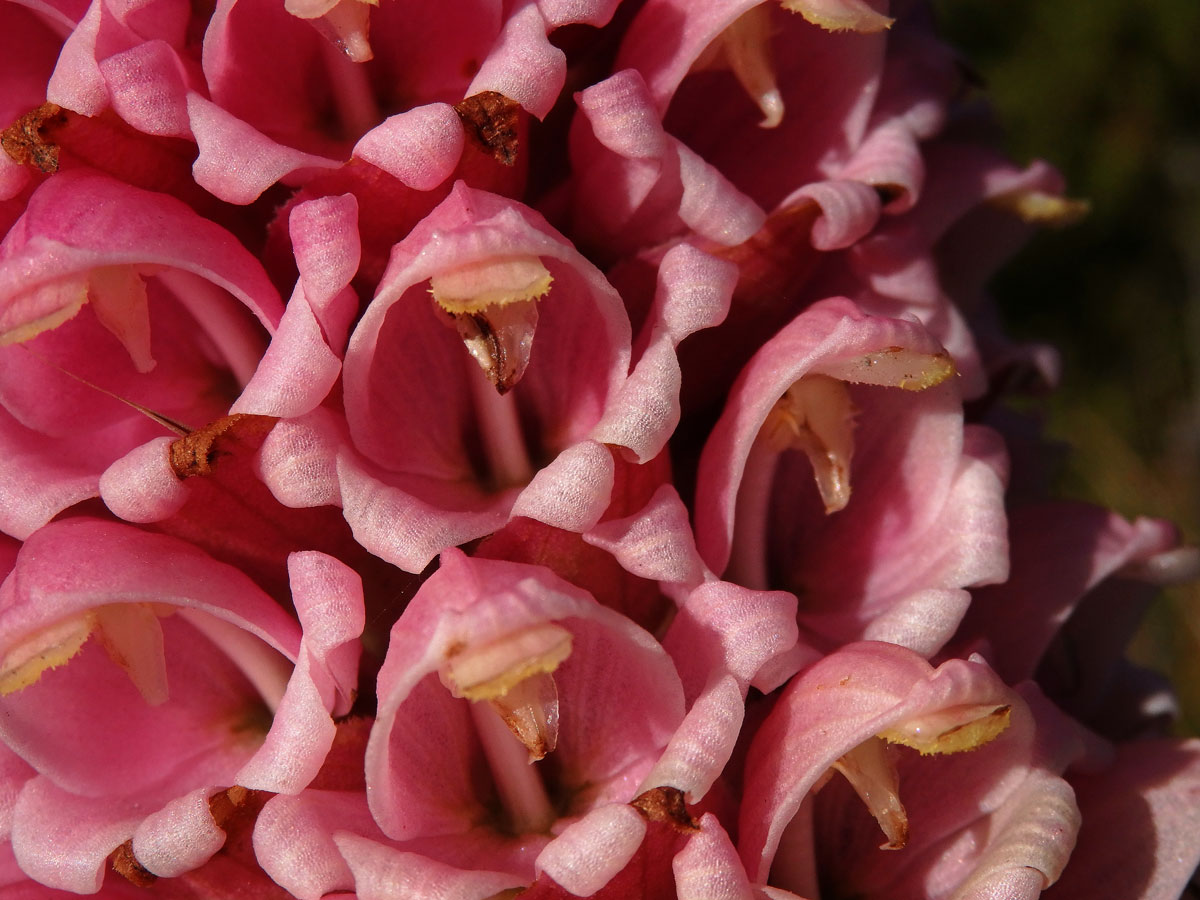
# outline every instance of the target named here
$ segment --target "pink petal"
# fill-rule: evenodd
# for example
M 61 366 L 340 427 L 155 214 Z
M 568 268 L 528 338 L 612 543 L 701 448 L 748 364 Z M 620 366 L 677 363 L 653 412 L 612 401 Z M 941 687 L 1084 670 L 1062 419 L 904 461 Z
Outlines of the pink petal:
M 461 120 L 452 107 L 444 103 L 433 103 L 390 117 L 363 136 L 354 147 L 353 155 L 378 167 L 407 185 L 418 190 L 429 191 L 444 183 L 457 166 L 465 144 L 465 136 Z
M 1129 897 L 1144 900 L 1168 900 L 1187 893 L 1187 885 L 1200 858 L 1200 746 L 1195 741 L 1179 742 L 1161 740 L 1129 743 L 1118 748 L 1117 763 L 1108 770 L 1071 778 L 1084 820 L 1079 839 L 1060 881 L 1045 896 L 1051 899 L 1088 896 L 1103 900 Z
M 610 804 L 596 809 L 580 820 L 570 825 L 545 847 L 537 860 L 537 868 L 571 893 L 580 896 L 588 896 L 598 891 L 623 869 L 640 846 L 647 830 L 646 820 L 629 804 Z
M 113 463 L 100 477 L 98 487 L 101 498 L 114 514 L 128 522 L 145 523 L 160 521 L 178 512 L 190 496 L 189 491 L 170 463 L 169 450 L 174 438 L 162 437 L 141 445 Z
M 693 587 L 703 580 L 704 568 L 695 547 L 688 518 L 688 512 L 672 485 L 663 485 L 655 493 L 646 507 L 629 517 L 602 522 L 583 535 L 585 541 L 612 554 L 628 572 L 643 578 Z
M 230 203 L 245 205 L 253 202 L 271 185 L 291 174 L 304 169 L 336 168 L 339 162 L 283 146 L 269 139 L 250 125 L 238 119 L 210 101 L 191 92 L 187 99 L 189 121 L 199 149 L 199 154 L 193 166 L 193 175 L 198 184 L 220 199 Z
M 298 795 L 278 795 L 267 802 L 256 820 L 253 839 L 256 858 L 272 878 L 291 894 L 303 900 L 317 900 L 336 890 L 351 890 L 354 886 L 354 875 L 339 850 L 334 835 L 348 832 L 363 835 L 377 834 L 377 829 L 367 808 L 365 795 L 361 792 L 308 790 Z
M 573 531 L 584 531 L 596 524 L 608 506 L 613 485 L 614 467 L 611 452 L 602 444 L 588 439 L 563 451 L 548 465 L 538 471 L 534 478 L 521 492 L 512 506 L 511 515 L 533 518 L 551 525 Z
M 717 259 L 685 243 L 677 245 L 668 251 L 660 264 L 654 305 L 643 331 L 648 343 L 618 398 L 593 432 L 596 440 L 629 448 L 641 463 L 659 454 L 680 420 L 679 391 L 682 378 L 675 350 L 680 342 L 695 331 L 718 325 L 727 314 L 737 275 L 736 267 L 731 263 Z
M 716 817 L 707 812 L 700 820 L 700 832 L 691 836 L 684 848 L 677 854 L 672 863 L 677 889 L 678 900 L 753 900 L 751 885 L 728 835 Z
M 495 91 L 519 103 L 535 117 L 545 118 L 558 96 L 566 79 L 566 55 L 547 40 L 547 26 L 536 3 L 531 0 L 509 14 L 497 44 L 489 54 L 467 90 L 467 97 L 485 91 Z
M 389 900 L 399 892 L 413 896 L 437 896 L 446 900 L 470 900 L 491 896 L 522 884 L 512 876 L 497 872 L 461 870 L 414 853 L 403 852 L 357 836 L 346 834 L 334 838 L 354 875 L 356 897 L 360 900 Z
M 17 803 L 13 836 L 13 851 L 23 872 L 43 885 L 77 893 L 97 893 L 102 884 L 109 853 L 132 835 L 136 824 L 146 813 L 132 799 L 116 804 L 112 797 L 84 798 L 63 791 L 42 775 L 26 784 Z
M 225 843 L 226 833 L 216 825 L 209 807 L 211 788 L 200 788 L 175 799 L 161 809 L 142 820 L 134 831 L 132 849 L 139 863 L 147 869 L 160 877 L 175 877 L 198 867 L 209 860 Z

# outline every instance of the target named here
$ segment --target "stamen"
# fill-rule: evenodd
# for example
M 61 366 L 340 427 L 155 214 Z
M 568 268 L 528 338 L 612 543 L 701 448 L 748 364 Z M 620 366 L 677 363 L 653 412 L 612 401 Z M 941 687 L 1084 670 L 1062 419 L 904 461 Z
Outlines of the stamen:
M 537 256 L 491 259 L 464 265 L 432 277 L 430 291 L 436 304 L 451 317 L 469 352 L 499 393 L 504 394 L 519 382 L 529 362 L 537 319 L 536 301 L 549 292 L 553 278 Z
M 493 482 L 492 487 L 497 490 L 528 484 L 533 479 L 534 469 L 526 448 L 515 397 L 511 394 L 497 392 L 481 372 L 468 372 L 468 378 L 478 430 Z
M 536 767 L 532 765 L 521 746 L 490 704 L 471 703 L 472 717 L 502 803 L 508 814 L 510 827 L 514 834 L 546 833 L 556 818 L 555 813 Z
M 454 316 L 454 323 L 467 349 L 498 393 L 505 394 L 519 381 L 528 365 L 537 319 L 537 309 L 534 301 L 525 301 L 511 305 L 490 309 L 485 313 L 465 313 Z
M 907 844 L 908 824 L 907 814 L 898 794 L 899 787 L 896 769 L 887 755 L 886 745 L 878 737 L 872 737 L 838 759 L 831 767 L 845 776 L 878 823 L 888 840 L 879 849 L 900 850 Z
M 124 671 L 149 705 L 158 706 L 169 697 L 162 630 L 158 620 L 161 610 L 146 603 L 118 603 L 97 607 L 42 630 L 9 651 L 0 665 L 0 694 L 5 695 L 21 690 L 37 682 L 46 670 L 64 665 L 77 654 L 91 635 L 95 634 L 112 661 Z
M 119 340 L 129 353 L 137 372 L 145 374 L 157 365 L 151 354 L 151 333 L 148 302 L 145 281 L 130 265 L 97 267 L 89 273 L 89 296 L 93 310 L 99 322 Z
M 480 645 L 459 649 L 449 657 L 443 671 L 442 679 L 455 695 L 471 700 L 492 699 L 502 695 L 528 677 L 540 673 L 552 673 L 571 653 L 572 636 L 569 631 L 551 623 L 542 623 L 509 633 Z
M 782 0 L 783 7 L 790 11 L 800 13 L 805 20 L 826 30 L 835 32 L 849 30 L 861 33 L 874 33 L 890 28 L 895 20 L 876 11 L 864 0 Z
M 846 382 L 898 388 L 911 391 L 921 391 L 938 385 L 956 373 L 956 368 L 953 360 L 948 353 L 925 354 L 904 347 L 893 346 L 859 356 L 823 363 L 820 369 L 823 373 Z
M 326 45 L 326 66 L 338 116 L 345 137 L 357 139 L 383 119 L 362 59 L 355 59 L 349 52 L 330 43 Z M 365 46 L 365 52 L 362 48 L 356 49 L 356 53 L 366 52 L 366 60 L 371 58 L 370 46 Z M 366 6 L 358 0 L 348 0 L 366 11 Z M 362 39 L 365 45 L 365 33 Z
M 321 16 L 309 20 L 318 32 L 340 50 L 353 62 L 362 63 L 373 59 L 373 52 L 369 42 L 370 8 L 378 3 L 371 0 L 341 0 Z
M 121 603 L 98 607 L 93 613 L 97 636 L 112 661 L 124 670 L 147 703 L 152 706 L 162 705 L 169 697 L 163 636 L 158 614 L 146 603 Z
M 572 636 L 567 630 L 550 623 L 543 623 L 504 635 L 497 639 L 477 646 L 458 649 L 443 666 L 440 677 L 452 694 L 476 702 L 487 701 L 517 739 L 526 747 L 530 761 L 541 758 L 556 747 L 559 722 L 558 697 L 552 674 L 571 652 Z
M 527 749 L 530 761 L 540 760 L 556 748 L 559 724 L 559 705 L 557 687 L 551 674 L 541 673 L 524 679 L 504 694 L 488 702 L 512 732 Z
M 70 301 L 52 312 L 39 318 L 22 322 L 0 334 L 0 347 L 26 342 L 46 331 L 52 330 L 74 317 L 82 308 L 88 297 L 88 285 L 85 277 L 81 281 L 65 285 L 56 284 L 44 287 L 29 293 L 31 298 L 39 293 L 44 292 L 71 296 Z
M 881 733 L 879 737 L 891 743 L 897 743 L 918 750 L 922 755 L 955 753 L 974 749 L 994 739 L 1006 729 L 1010 722 L 1011 706 L 970 705 L 954 707 L 905 721 Z
M 40 318 L 25 322 L 0 334 L 0 346 L 25 342 L 61 325 L 75 316 L 89 300 L 98 321 L 122 343 L 139 373 L 145 373 L 154 368 L 155 363 L 150 350 L 150 325 L 146 290 L 143 278 L 132 265 L 97 266 L 73 282 L 52 284 L 35 290 L 32 294 L 44 293 L 53 295 L 58 303 L 65 297 L 70 298 L 68 303 Z
M 997 195 L 988 201 L 989 206 L 1009 212 L 1028 224 L 1045 225 L 1056 227 L 1063 227 L 1075 224 L 1087 216 L 1090 211 L 1090 203 L 1086 200 L 1075 199 L 1036 190 L 1026 190 Z
M 766 4 L 761 4 L 744 13 L 721 34 L 725 57 L 734 75 L 764 115 L 759 127 L 774 128 L 781 123 L 784 113 L 784 104 L 775 79 L 770 50 L 771 27 L 769 9 Z
M 23 689 L 37 682 L 45 671 L 65 664 L 78 653 L 92 632 L 95 623 L 85 614 L 56 623 L 36 633 L 8 651 L 0 663 L 0 695 L 7 695 Z
M 771 27 L 770 12 L 765 3 L 750 9 L 728 26 L 705 50 L 692 66 L 691 71 L 724 68 L 729 69 L 742 87 L 759 108 L 765 118 L 759 123 L 762 128 L 774 128 L 781 123 L 784 113 L 784 104 L 775 79 L 770 49 Z
M 850 463 L 854 448 L 853 431 L 855 410 L 844 382 L 823 375 L 806 375 L 793 384 L 770 412 L 760 432 L 762 438 L 779 452 L 788 449 L 800 449 L 808 456 L 827 513 L 837 512 L 846 506 L 850 498 Z

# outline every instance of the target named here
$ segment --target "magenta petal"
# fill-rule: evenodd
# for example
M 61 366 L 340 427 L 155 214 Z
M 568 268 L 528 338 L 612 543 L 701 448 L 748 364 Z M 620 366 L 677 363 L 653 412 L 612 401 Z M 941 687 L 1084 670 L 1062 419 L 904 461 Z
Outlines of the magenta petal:
M 355 196 L 349 193 L 338 196 L 327 196 L 301 203 L 292 208 L 288 220 L 289 234 L 305 293 L 327 333 L 332 348 L 337 352 L 343 352 L 349 326 L 357 311 L 357 302 L 346 303 L 341 296 L 358 270 L 361 258 L 361 246 L 358 223 L 359 205 Z
M 586 896 L 593 894 L 601 888 L 628 863 L 640 846 L 647 830 L 646 820 L 629 804 L 610 804 L 596 809 L 580 820 L 570 825 L 543 849 L 537 860 L 537 870 L 547 875 L 573 895 Z
M 341 373 L 341 360 L 327 344 L 319 322 L 306 300 L 301 285 L 297 285 L 296 293 L 288 304 L 279 328 L 249 383 L 230 411 L 282 417 L 297 417 L 308 413 L 324 400 Z
M 362 254 L 358 226 L 358 203 L 353 194 L 304 201 L 293 208 L 289 218 L 289 230 L 300 277 L 278 329 L 248 385 L 230 411 L 287 417 L 301 417 L 314 410 L 326 397 L 338 379 L 352 319 L 357 315 L 358 299 L 350 284 L 358 269 Z
M 200 866 L 222 847 L 226 839 L 226 833 L 217 826 L 210 811 L 209 801 L 213 788 L 200 788 L 173 800 L 160 810 L 143 819 L 134 832 L 132 849 L 140 864 L 160 877 L 174 877 Z
M 315 551 L 293 553 L 287 561 L 293 599 L 304 631 L 298 662 L 262 746 L 236 776 L 236 783 L 246 787 L 282 793 L 298 793 L 316 776 L 333 741 L 336 731 L 332 716 L 347 714 L 354 699 L 361 647 L 358 641 L 365 623 L 361 580 L 357 574 L 335 558 Z
M 354 876 L 338 848 L 334 835 L 348 832 L 365 836 L 378 833 L 367 807 L 365 794 L 361 792 L 308 790 L 298 795 L 278 795 L 266 803 L 256 820 L 253 837 L 256 858 L 272 878 L 300 900 L 317 900 L 336 890 L 351 890 L 354 886 Z
M 340 503 L 340 494 L 337 457 L 340 446 L 344 440 L 345 425 L 333 413 L 319 407 L 306 416 L 295 419 L 285 419 L 278 422 L 265 439 L 260 450 L 259 462 L 262 478 L 275 497 L 286 506 L 299 507 L 334 505 Z
M 750 900 L 754 897 L 748 877 L 728 835 L 717 818 L 707 812 L 700 820 L 700 831 L 690 837 L 686 845 L 675 857 L 672 863 L 677 889 L 678 900 Z
M 21 491 L 7 489 L 0 493 L 0 531 L 18 538 L 26 538 L 64 509 L 95 495 L 99 487 L 99 473 L 95 472 L 93 453 L 96 447 L 78 448 L 73 452 L 64 452 L 60 441 L 33 432 L 14 420 L 5 410 L 0 410 L 0 483 L 23 486 Z
M 360 900 L 390 900 L 398 895 L 418 897 L 436 896 L 445 900 L 477 900 L 499 894 L 507 889 L 522 886 L 512 875 L 497 872 L 461 870 L 415 853 L 404 852 L 351 834 L 342 834 L 334 838 L 354 875 L 356 897 Z
M 337 161 L 304 152 L 279 144 L 212 102 L 194 93 L 189 93 L 187 102 L 190 124 L 199 149 L 199 154 L 193 166 L 193 174 L 197 183 L 218 198 L 227 202 L 245 205 L 253 202 L 270 186 L 286 176 L 299 170 L 314 168 L 337 168 Z
M 24 784 L 38 773 L 5 745 L 0 745 L 0 842 L 7 840 L 11 833 L 14 807 Z
M 96 42 L 106 5 L 102 2 L 92 2 L 81 21 L 65 25 L 69 34 L 46 89 L 46 100 L 84 115 L 98 115 L 108 103 L 108 92 L 98 68 Z
M 1102 900 L 1133 898 L 1140 900 L 1169 900 L 1187 894 L 1187 883 L 1200 859 L 1200 745 L 1195 741 L 1180 742 L 1164 741 L 1131 742 L 1118 748 L 1117 760 L 1111 768 L 1090 775 L 1071 777 L 1083 818 L 1079 839 L 1060 881 L 1045 897 L 1054 899 L 1087 896 Z
M 151 40 L 99 61 L 99 70 L 110 92 L 114 111 L 133 127 L 148 134 L 190 139 L 192 133 L 188 116 L 187 96 L 188 88 L 187 77 L 176 50 L 163 40 Z
M 354 147 L 353 155 L 376 166 L 412 188 L 424 191 L 432 190 L 446 181 L 457 165 L 465 144 L 465 136 L 461 120 L 452 107 L 444 103 L 432 103 L 390 117 L 363 136 Z
M 618 5 L 618 0 L 537 0 L 539 8 L 548 25 L 555 28 L 568 24 L 582 23 L 602 27 L 608 23 Z
M 549 112 L 561 90 L 566 78 L 566 55 L 547 39 L 547 26 L 535 1 L 529 0 L 510 13 L 500 37 L 468 88 L 467 94 L 472 95 L 485 91 L 495 91 L 517 102 L 535 117 L 544 118 Z
M 55 286 L 83 275 L 94 267 L 125 265 L 166 266 L 193 273 L 231 292 L 270 330 L 279 320 L 283 307 L 260 265 L 229 233 L 199 216 L 174 198 L 137 189 L 89 171 L 64 172 L 44 183 L 31 198 L 24 216 L 5 238 L 0 256 L 0 297 L 5 302 L 0 322 L 5 330 L 57 310 L 37 297 L 36 288 Z
M 179 478 L 170 462 L 169 450 L 174 438 L 162 437 L 137 447 L 111 465 L 99 479 L 99 492 L 106 505 L 115 515 L 129 522 L 144 523 L 160 521 L 176 513 L 186 502 L 190 494 L 184 482 Z
M 109 852 L 132 835 L 136 824 L 146 814 L 133 797 L 117 803 L 111 797 L 97 798 L 80 797 L 60 789 L 43 776 L 37 776 L 26 785 L 17 801 L 12 841 L 14 854 L 22 870 L 30 877 L 44 885 L 78 893 L 95 893 L 100 889 Z

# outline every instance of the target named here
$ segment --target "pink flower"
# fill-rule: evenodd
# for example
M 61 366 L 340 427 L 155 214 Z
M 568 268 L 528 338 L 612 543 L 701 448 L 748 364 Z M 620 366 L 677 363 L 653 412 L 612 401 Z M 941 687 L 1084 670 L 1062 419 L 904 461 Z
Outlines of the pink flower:
M 631 329 L 619 296 L 598 271 L 530 209 L 461 185 L 396 248 L 377 294 L 350 337 L 343 369 L 343 419 L 323 409 L 279 425 L 264 446 L 263 475 L 278 498 L 290 505 L 338 504 L 364 547 L 409 571 L 418 572 L 441 550 L 493 531 L 514 515 L 581 532 L 597 522 L 609 503 L 615 463 L 605 443 L 622 445 L 641 459 L 651 459 L 662 447 L 675 421 L 664 408 L 677 403 L 679 375 L 673 349 L 685 336 L 720 315 L 729 280 L 729 268 L 699 252 L 681 248 L 662 261 L 659 304 L 647 328 L 643 358 L 630 374 Z M 313 359 L 306 342 L 285 346 L 281 335 L 277 355 L 307 367 Z M 246 399 L 238 409 L 285 411 Z
M 299 625 L 245 576 L 175 539 L 142 533 L 126 526 L 81 518 L 43 528 L 24 544 L 0 600 L 4 742 L 37 773 L 21 787 L 13 814 L 13 847 L 20 867 L 42 883 L 83 893 L 99 889 L 108 853 L 128 839 L 142 868 L 169 877 L 200 865 L 221 847 L 225 836 L 210 813 L 210 797 L 229 786 L 296 793 L 314 777 L 333 738 L 332 714 L 345 714 L 355 694 L 363 602 L 357 576 L 337 561 L 318 553 L 298 554 L 288 561 Z
M 259 263 L 227 232 L 170 197 L 141 190 L 93 173 L 74 172 L 49 179 L 31 195 L 25 211 L 0 244 L 0 327 L 4 335 L 0 358 L 4 410 L 0 415 L 0 440 L 4 448 L 0 479 L 5 484 L 2 527 L 22 539 L 69 505 L 97 494 L 101 472 L 124 453 L 165 430 L 136 406 L 196 428 L 225 413 L 230 402 L 229 387 L 250 378 L 283 308 Z
M 1053 348 L 1012 341 L 986 294 L 987 279 L 1038 223 L 1066 223 L 1082 211 L 1046 163 L 1016 168 L 980 137 L 963 66 L 933 32 L 926 4 L 904 0 L 476 0 L 455 4 L 360 0 L 33 0 L 0 8 L 0 892 L 3 897 L 391 899 L 397 896 L 540 900 L 775 900 L 837 896 L 955 900 L 1049 896 L 1163 900 L 1180 894 L 1200 858 L 1200 745 L 1166 737 L 1178 707 L 1168 684 L 1122 656 L 1151 589 L 1197 576 L 1199 556 L 1165 523 L 1054 501 L 1045 486 L 1046 443 L 1004 406 L 1027 375 L 1052 388 L 1060 367 Z
M 950 357 L 915 323 L 864 315 L 849 301 L 834 299 L 813 306 L 761 348 L 734 385 L 725 410 L 706 444 L 699 468 L 696 503 L 697 541 L 708 564 L 737 581 L 757 588 L 784 587 L 802 595 L 801 622 L 832 646 L 865 637 L 903 644 L 930 656 L 953 634 L 968 602 L 967 586 L 1003 580 L 1007 573 L 1002 461 L 995 460 L 995 438 L 977 427 L 964 428 Z

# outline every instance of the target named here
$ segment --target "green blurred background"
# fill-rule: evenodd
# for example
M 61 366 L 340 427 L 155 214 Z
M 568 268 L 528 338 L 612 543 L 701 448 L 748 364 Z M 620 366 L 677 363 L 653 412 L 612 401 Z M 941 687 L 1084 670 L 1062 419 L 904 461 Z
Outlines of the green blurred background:
M 1006 149 L 1020 163 L 1042 156 L 1064 171 L 1071 196 L 1089 199 L 1093 211 L 1080 225 L 1040 234 L 994 283 L 994 291 L 1014 335 L 1051 341 L 1063 351 L 1064 375 L 1061 390 L 1046 401 L 1048 431 L 1074 448 L 1060 487 L 1065 494 L 1111 506 L 1126 516 L 1153 515 L 1175 520 L 1190 543 L 1200 543 L 1200 162 L 1200 4 L 1192 0 L 1091 0 L 1087 3 L 1034 0 L 935 0 L 943 33 L 981 75 L 1006 131 Z M 1131 652 L 1137 660 L 1172 675 L 1184 704 L 1183 732 L 1200 733 L 1200 586 L 1169 589 L 1151 613 Z

